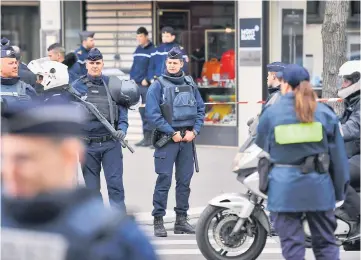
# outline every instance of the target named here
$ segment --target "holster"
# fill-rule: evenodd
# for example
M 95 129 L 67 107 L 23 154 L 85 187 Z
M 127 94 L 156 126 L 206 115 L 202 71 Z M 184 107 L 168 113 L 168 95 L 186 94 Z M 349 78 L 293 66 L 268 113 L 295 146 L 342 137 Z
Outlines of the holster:
M 328 153 L 321 153 L 314 156 L 310 156 L 306 158 L 304 162 L 301 166 L 301 172 L 305 174 L 313 172 L 317 172 L 321 174 L 330 172 L 329 171 L 330 165 L 330 157 Z
M 261 157 L 263 158 L 260 158 L 258 164 L 259 182 L 259 189 L 262 193 L 267 194 L 268 188 L 268 177 L 269 173 L 271 170 L 273 165 L 269 159 L 265 157 Z
M 155 148 L 160 148 L 162 147 L 172 140 L 172 136 L 170 135 L 165 134 L 156 130 L 153 130 L 151 140 L 152 143 Z

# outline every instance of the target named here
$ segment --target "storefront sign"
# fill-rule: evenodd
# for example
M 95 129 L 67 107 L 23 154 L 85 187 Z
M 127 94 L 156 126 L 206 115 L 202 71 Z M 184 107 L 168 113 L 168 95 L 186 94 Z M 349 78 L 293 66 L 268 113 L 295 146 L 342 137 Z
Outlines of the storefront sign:
M 240 48 L 248 48 L 261 47 L 261 18 L 241 18 L 240 20 L 239 18 L 240 38 Z
M 240 49 L 239 52 L 239 66 L 261 66 L 261 52 L 262 54 L 261 48 L 254 50 L 244 49 Z

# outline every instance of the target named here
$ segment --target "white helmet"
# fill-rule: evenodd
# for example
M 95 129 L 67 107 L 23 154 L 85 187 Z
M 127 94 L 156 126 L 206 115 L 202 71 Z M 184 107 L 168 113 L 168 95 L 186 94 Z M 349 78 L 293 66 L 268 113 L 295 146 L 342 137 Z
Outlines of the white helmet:
M 67 68 L 69 68 L 67 66 L 62 63 L 54 61 L 47 60 L 43 58 L 42 59 L 36 60 L 29 64 L 28 67 L 32 72 L 42 76 L 43 78 L 41 82 L 41 83 L 44 87 L 44 90 L 46 90 L 60 86 L 67 85 L 69 82 L 69 76 Z
M 360 82 L 361 68 L 361 64 L 360 60 L 351 60 L 353 61 L 348 61 L 341 66 L 339 70 L 339 82 L 337 87 L 340 88 L 338 92 L 338 96 L 345 99 L 346 98 L 352 94 L 360 90 Z

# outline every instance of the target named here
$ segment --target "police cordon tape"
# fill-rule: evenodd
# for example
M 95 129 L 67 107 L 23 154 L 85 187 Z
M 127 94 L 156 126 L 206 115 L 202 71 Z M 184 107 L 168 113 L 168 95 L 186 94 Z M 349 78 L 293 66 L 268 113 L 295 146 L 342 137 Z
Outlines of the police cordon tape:
M 250 104 L 254 102 L 243 101 L 239 101 L 237 102 L 206 102 L 203 104 L 208 105 L 228 105 L 245 104 Z M 328 99 L 324 98 L 323 98 L 315 100 L 318 102 L 341 102 L 344 100 L 340 98 L 330 98 Z M 256 104 L 262 104 L 266 103 L 266 101 L 257 101 Z

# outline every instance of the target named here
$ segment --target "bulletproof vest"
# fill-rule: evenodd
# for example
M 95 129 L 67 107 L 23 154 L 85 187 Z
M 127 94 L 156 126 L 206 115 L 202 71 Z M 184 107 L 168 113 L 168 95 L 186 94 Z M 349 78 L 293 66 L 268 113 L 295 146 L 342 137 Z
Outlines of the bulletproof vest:
M 1 89 L 0 94 L 3 99 L 5 99 L 8 105 L 12 103 L 12 102 L 27 101 L 31 100 L 31 98 L 26 92 L 26 84 L 23 82 L 19 80 L 16 84 L 12 85 L 5 85 L 1 84 Z
M 195 86 L 193 80 L 188 76 L 184 76 L 184 84 L 180 85 L 176 85 L 171 82 L 162 76 L 158 78 L 162 88 L 163 98 L 163 105 L 168 106 L 171 113 L 171 127 L 186 127 L 193 126 L 195 122 L 197 115 L 197 104 L 195 96 Z
M 53 206 L 49 207 L 45 204 L 40 214 L 49 215 L 52 217 L 38 217 L 31 220 L 32 214 L 25 220 L 20 219 L 3 207 L 2 212 L 1 230 L 2 234 L 1 245 L 2 250 L 1 255 L 1 259 L 23 259 L 22 254 L 26 253 L 28 260 L 44 259 L 63 260 L 84 260 L 109 259 L 105 257 L 109 254 L 108 250 L 104 245 L 109 244 L 116 234 L 116 230 L 123 224 L 127 216 L 122 213 L 113 211 L 106 209 L 100 199 L 92 197 L 84 199 L 80 201 L 76 199 L 67 205 L 60 205 L 65 203 L 59 203 L 60 210 L 52 212 Z M 119 259 L 127 259 L 127 247 L 124 246 L 123 254 L 124 258 L 120 257 Z M 15 204 L 11 206 L 19 206 Z
M 81 80 L 88 88 L 87 101 L 95 105 L 102 115 L 115 127 L 118 117 L 118 109 L 110 94 L 108 87 L 103 80 L 103 85 L 97 85 L 91 82 L 87 77 L 83 77 Z M 91 113 L 90 118 L 91 121 L 97 121 L 98 119 Z

